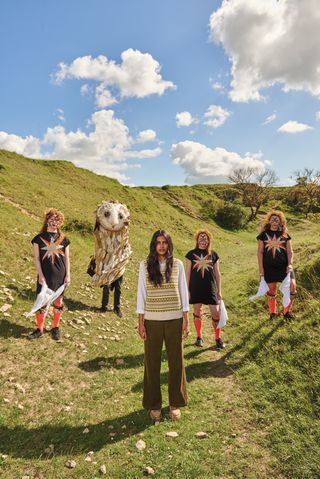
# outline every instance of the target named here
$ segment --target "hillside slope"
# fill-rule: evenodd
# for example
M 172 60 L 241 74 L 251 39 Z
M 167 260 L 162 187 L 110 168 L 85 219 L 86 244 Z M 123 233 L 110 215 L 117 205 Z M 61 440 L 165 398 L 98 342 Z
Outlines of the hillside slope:
M 319 376 L 320 350 L 319 346 L 318 251 L 319 226 L 296 217 L 290 225 L 296 253 L 297 276 L 301 283 L 296 322 L 268 324 L 264 302 L 248 303 L 248 295 L 257 287 L 255 226 L 237 233 L 224 230 L 211 221 L 203 221 L 203 205 L 221 186 L 207 186 L 156 188 L 128 188 L 115 181 L 78 168 L 67 162 L 31 160 L 0 150 L 0 203 L 1 217 L 0 302 L 13 305 L 2 317 L 0 332 L 1 395 L 0 464 L 4 479 L 28 476 L 36 478 L 97 478 L 100 464 L 106 464 L 109 478 L 143 477 L 143 466 L 152 465 L 158 478 L 264 478 L 269 477 L 316 478 L 319 470 Z M 143 375 L 143 345 L 136 335 L 135 297 L 138 263 L 146 254 L 151 235 L 156 228 L 163 227 L 172 233 L 176 255 L 181 258 L 193 245 L 193 233 L 200 226 L 207 226 L 214 235 L 214 248 L 219 252 L 223 277 L 223 291 L 230 317 L 224 336 L 229 346 L 223 353 L 211 350 L 212 336 L 209 318 L 205 328 L 206 348 L 195 350 L 192 336 L 186 342 L 185 352 L 190 401 L 181 422 L 173 425 L 168 420 L 153 428 L 141 407 L 141 382 Z M 64 315 L 62 344 L 54 344 L 48 335 L 36 344 L 27 342 L 24 337 L 34 324 L 22 315 L 32 304 L 35 277 L 30 240 L 39 229 L 43 209 L 54 205 L 65 213 L 67 233 L 71 240 L 72 283 L 66 295 L 68 310 Z M 100 300 L 100 291 L 92 289 L 85 271 L 93 246 L 91 231 L 96 206 L 104 199 L 117 199 L 127 204 L 131 211 L 130 237 L 134 253 L 126 272 L 124 288 L 124 318 L 120 321 L 111 313 L 104 315 L 93 312 Z M 147 445 L 144 452 L 136 451 L 135 444 L 142 436 Z M 69 459 L 76 459 L 77 467 L 69 472 L 63 464 Z M 178 438 L 170 441 L 164 434 L 173 429 L 179 433 Z M 208 433 L 208 438 L 200 441 L 194 435 L 202 430 Z M 85 461 L 88 451 L 93 451 L 92 461 Z M 53 454 L 45 451 L 51 443 Z M 163 378 L 165 382 L 167 372 L 164 367 Z

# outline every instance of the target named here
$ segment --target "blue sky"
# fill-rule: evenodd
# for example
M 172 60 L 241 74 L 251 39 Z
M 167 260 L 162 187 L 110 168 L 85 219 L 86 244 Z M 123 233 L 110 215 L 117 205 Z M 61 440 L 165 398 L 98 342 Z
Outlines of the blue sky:
M 319 139 L 320 47 L 317 41 L 320 21 L 314 14 L 317 7 L 317 0 L 268 0 L 164 0 L 160 2 L 151 0 L 74 0 L 50 2 L 46 0 L 3 0 L 1 4 L 0 56 L 1 60 L 0 91 L 0 148 L 16 151 L 30 157 L 67 159 L 77 165 L 118 179 L 125 184 L 152 185 L 224 182 L 234 168 L 252 166 L 262 169 L 271 167 L 277 172 L 281 184 L 288 184 L 293 171 L 305 166 L 316 168 L 318 164 Z

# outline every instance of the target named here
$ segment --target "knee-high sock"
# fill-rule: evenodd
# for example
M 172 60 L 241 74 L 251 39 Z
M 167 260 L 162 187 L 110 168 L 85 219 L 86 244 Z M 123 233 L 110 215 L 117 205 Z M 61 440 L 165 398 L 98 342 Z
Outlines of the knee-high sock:
M 58 312 L 54 311 L 53 318 L 53 327 L 59 327 L 61 316 L 61 312 Z
M 219 328 L 217 327 L 218 323 L 218 320 L 212 320 L 213 327 L 215 334 L 215 340 L 217 340 L 221 338 L 221 328 Z
M 202 321 L 201 317 L 194 315 L 194 325 L 196 330 L 197 336 L 198 337 L 202 338 Z
M 275 314 L 277 312 L 277 308 L 276 297 L 268 297 L 268 305 L 270 314 Z
M 63 302 L 61 301 L 60 300 L 58 304 L 54 304 L 53 313 L 53 327 L 59 327 L 61 317 L 63 309 Z
M 44 328 L 44 323 L 45 313 L 44 311 L 42 312 L 37 312 L 36 315 L 37 327 L 42 333 Z
M 291 298 L 289 305 L 285 308 L 283 310 L 283 314 L 285 314 L 290 311 L 291 311 L 294 300 L 292 299 Z
M 269 311 L 270 314 L 275 314 L 277 311 L 276 292 L 277 294 L 277 283 L 273 282 L 274 283 L 268 283 L 269 290 L 267 294 Z

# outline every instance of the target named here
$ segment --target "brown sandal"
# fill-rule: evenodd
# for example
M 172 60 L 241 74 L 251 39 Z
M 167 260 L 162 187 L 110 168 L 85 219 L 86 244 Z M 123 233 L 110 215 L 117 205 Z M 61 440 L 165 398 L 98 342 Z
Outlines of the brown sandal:
M 174 421 L 176 421 L 181 419 L 181 412 L 179 408 L 172 407 L 170 406 L 169 418 Z
M 149 413 L 150 418 L 155 422 L 160 422 L 161 420 L 161 410 L 150 410 Z

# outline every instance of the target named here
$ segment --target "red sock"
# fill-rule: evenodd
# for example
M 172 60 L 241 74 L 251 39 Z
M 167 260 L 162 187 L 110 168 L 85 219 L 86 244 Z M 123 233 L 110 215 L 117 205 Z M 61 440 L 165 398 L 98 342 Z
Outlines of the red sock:
M 43 332 L 44 326 L 44 324 L 45 312 L 40 312 L 42 313 L 37 312 L 36 314 L 37 328 L 42 332 Z
M 215 333 L 215 340 L 217 340 L 221 338 L 221 328 L 219 328 L 217 327 L 218 321 L 213 320 L 212 322 L 214 331 Z
M 285 314 L 290 311 L 291 311 L 292 306 L 294 301 L 295 300 L 291 299 L 289 304 L 285 309 L 284 307 L 283 314 Z
M 61 312 L 59 311 L 58 313 L 55 309 L 54 311 L 53 318 L 53 327 L 59 327 L 59 325 L 61 317 Z
M 195 317 L 194 318 L 194 325 L 196 330 L 197 336 L 198 337 L 202 338 L 202 319 Z
M 276 299 L 277 298 L 271 297 L 268 298 L 268 302 L 269 310 L 270 314 L 276 314 L 277 310 L 277 306 Z

